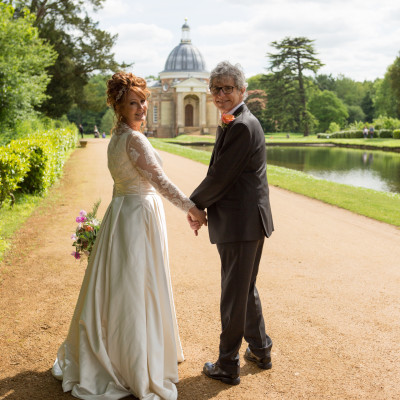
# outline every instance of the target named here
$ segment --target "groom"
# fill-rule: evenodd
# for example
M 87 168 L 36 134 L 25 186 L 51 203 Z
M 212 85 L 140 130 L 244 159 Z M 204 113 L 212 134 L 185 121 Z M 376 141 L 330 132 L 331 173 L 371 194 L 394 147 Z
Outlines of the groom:
M 222 329 L 220 337 L 219 356 L 215 363 L 205 363 L 203 370 L 208 377 L 233 385 L 240 384 L 240 370 L 239 351 L 243 336 L 249 345 L 243 357 L 265 370 L 272 367 L 270 355 L 272 344 L 270 337 L 266 334 L 260 299 L 255 285 L 265 236 L 269 237 L 274 230 L 269 199 L 269 191 L 266 173 L 266 159 L 265 138 L 261 125 L 243 102 L 246 86 L 245 77 L 239 65 L 233 65 L 228 62 L 221 62 L 210 74 L 210 89 L 214 103 L 222 115 L 222 122 L 217 131 L 216 141 L 206 177 L 194 191 L 190 198 L 201 209 L 207 208 L 210 242 L 217 245 L 221 261 L 221 295 L 220 306 Z M 195 230 L 193 221 L 187 218 Z

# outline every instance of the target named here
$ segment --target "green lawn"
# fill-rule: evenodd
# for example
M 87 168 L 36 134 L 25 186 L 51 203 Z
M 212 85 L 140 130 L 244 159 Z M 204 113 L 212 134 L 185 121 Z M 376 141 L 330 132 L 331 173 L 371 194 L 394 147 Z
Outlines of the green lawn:
M 265 134 L 266 144 L 315 144 L 328 144 L 360 146 L 368 146 L 375 147 L 378 149 L 385 149 L 396 148 L 400 150 L 400 139 L 383 139 L 379 138 L 367 139 L 362 138 L 358 139 L 320 139 L 315 135 L 310 135 L 304 138 L 303 134 L 295 133 L 269 133 Z M 174 138 L 170 138 L 156 139 L 161 142 L 185 144 L 198 143 L 215 143 L 215 136 L 209 135 L 202 135 L 198 136 L 190 135 L 180 135 Z M 289 138 L 285 137 L 289 134 Z
M 269 165 L 267 169 L 269 184 L 328 203 L 374 219 L 380 221 L 400 227 L 400 195 L 396 194 L 383 192 L 336 183 L 312 177 L 304 173 L 276 166 Z M 188 158 L 202 163 L 208 165 L 212 153 L 181 146 L 170 142 L 180 142 L 179 137 L 174 139 L 150 139 L 155 148 Z M 186 143 L 190 142 L 190 138 L 185 137 Z

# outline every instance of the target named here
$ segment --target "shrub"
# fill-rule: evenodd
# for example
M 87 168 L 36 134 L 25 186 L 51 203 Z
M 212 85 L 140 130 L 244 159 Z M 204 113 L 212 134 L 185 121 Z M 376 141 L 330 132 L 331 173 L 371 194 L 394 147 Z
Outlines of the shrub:
M 38 132 L 31 135 L 26 139 L 14 140 L 10 142 L 7 146 L 0 147 L 2 160 L 1 158 L 0 162 L 1 181 L 0 208 L 3 201 L 9 196 L 13 197 L 12 193 L 18 189 L 27 193 L 41 193 L 47 190 L 55 181 L 60 176 L 68 151 L 74 147 L 77 140 L 77 130 L 75 126 L 74 128 L 51 130 L 43 132 Z
M 325 132 L 328 133 L 332 133 L 336 132 L 340 130 L 340 128 L 339 124 L 335 122 L 331 122 L 329 125 L 329 127 L 327 131 Z
M 353 130 L 349 131 L 350 133 L 350 138 L 363 138 L 363 131 L 361 130 Z
M 374 120 L 372 124 L 375 128 L 376 130 L 385 129 L 392 129 L 390 130 L 396 129 L 400 129 L 400 120 L 398 119 L 384 116 L 380 116 Z
M 378 132 L 378 136 L 381 138 L 392 138 L 393 136 L 392 130 L 390 129 L 380 129 Z
M 0 208 L 4 201 L 10 196 L 12 205 L 14 203 L 14 199 L 13 192 L 15 192 L 19 186 L 20 182 L 22 182 L 27 171 L 30 165 L 26 161 L 26 159 L 19 156 L 9 151 L 9 149 L 4 147 L 2 149 L 0 146 Z
M 400 139 L 400 129 L 395 129 L 393 132 L 393 138 L 396 139 Z

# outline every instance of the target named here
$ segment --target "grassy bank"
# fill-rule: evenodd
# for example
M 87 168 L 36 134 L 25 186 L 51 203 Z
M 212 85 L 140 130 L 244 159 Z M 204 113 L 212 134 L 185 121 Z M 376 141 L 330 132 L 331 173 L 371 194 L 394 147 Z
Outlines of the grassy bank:
M 17 192 L 14 193 L 15 197 L 15 204 L 11 207 L 10 199 L 5 200 L 0 210 L 0 261 L 2 260 L 5 253 L 10 246 L 13 234 L 22 226 L 32 213 L 40 204 L 43 199 L 47 196 L 49 190 L 46 190 L 40 194 L 29 194 Z M 69 149 L 65 155 L 65 161 L 68 160 L 74 149 Z M 58 182 L 62 175 L 62 173 L 57 178 L 53 185 Z
M 380 138 L 366 139 L 362 138 L 358 139 L 318 139 L 316 135 L 310 135 L 304 138 L 303 134 L 289 133 L 281 133 L 271 133 L 265 134 L 266 143 L 271 145 L 278 144 L 286 145 L 311 144 L 322 144 L 345 145 L 362 147 L 366 146 L 384 150 L 396 149 L 400 149 L 400 140 L 396 139 L 386 139 Z M 211 144 L 215 142 L 215 137 L 211 135 L 191 136 L 193 135 L 180 135 L 174 138 L 156 139 L 162 142 L 186 144 L 195 143 L 209 143 Z M 288 134 L 290 138 L 286 138 Z
M 400 227 L 400 195 L 361 188 L 351 186 L 327 181 L 315 178 L 301 172 L 280 167 L 268 165 L 268 179 L 270 184 L 297 193 L 322 201 L 370 218 Z M 168 142 L 164 139 L 150 139 L 155 148 L 194 160 L 202 163 L 208 165 L 211 153 L 199 150 L 189 148 Z
M 24 223 L 41 201 L 43 197 L 38 195 L 33 195 L 21 194 L 16 196 L 16 201 L 12 209 L 7 201 L 0 210 L 0 262 L 4 253 L 9 247 L 12 236 Z

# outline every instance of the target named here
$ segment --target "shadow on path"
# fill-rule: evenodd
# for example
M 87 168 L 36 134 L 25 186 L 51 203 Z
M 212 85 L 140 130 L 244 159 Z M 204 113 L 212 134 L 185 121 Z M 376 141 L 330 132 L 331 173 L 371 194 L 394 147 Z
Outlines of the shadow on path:
M 64 393 L 62 389 L 61 382 L 55 379 L 52 375 L 50 369 L 44 372 L 30 371 L 22 372 L 14 376 L 5 378 L 0 381 L 0 399 L 9 400 L 56 400 L 67 399 L 71 400 L 76 398 L 72 396 L 70 392 Z M 124 397 L 124 400 L 138 400 L 133 396 Z
M 202 372 L 199 375 L 192 377 L 181 379 L 177 385 L 178 391 L 178 398 L 184 400 L 188 399 L 192 400 L 203 399 L 211 399 L 216 397 L 221 392 L 228 391 L 235 387 L 207 377 Z M 241 379 L 245 378 L 248 375 L 254 375 L 265 371 L 255 366 L 246 363 L 241 369 L 240 375 Z

